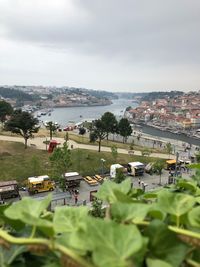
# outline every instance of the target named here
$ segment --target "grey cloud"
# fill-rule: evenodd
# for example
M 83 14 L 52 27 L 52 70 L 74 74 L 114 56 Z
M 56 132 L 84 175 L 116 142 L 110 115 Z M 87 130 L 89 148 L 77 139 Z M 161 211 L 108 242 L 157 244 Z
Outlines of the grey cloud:
M 1 14 L 1 22 L 7 29 L 7 33 L 9 37 L 30 42 L 35 42 L 39 44 L 62 48 L 89 54 L 97 54 L 107 57 L 115 57 L 130 61 L 134 60 L 137 62 L 167 62 L 190 62 L 198 63 L 200 58 L 199 50 L 200 42 L 199 30 L 200 22 L 199 10 L 200 6 L 200 2 L 195 0 L 170 0 L 166 1 L 156 0 L 150 1 L 146 0 L 94 0 L 76 0 L 72 1 L 64 1 L 66 5 L 56 9 L 48 5 L 48 0 L 44 6 L 37 11 L 37 4 L 28 7 L 23 5 L 23 1 L 17 1 L 16 10 L 12 10 L 11 14 Z M 73 4 L 72 14 L 67 11 L 69 2 Z

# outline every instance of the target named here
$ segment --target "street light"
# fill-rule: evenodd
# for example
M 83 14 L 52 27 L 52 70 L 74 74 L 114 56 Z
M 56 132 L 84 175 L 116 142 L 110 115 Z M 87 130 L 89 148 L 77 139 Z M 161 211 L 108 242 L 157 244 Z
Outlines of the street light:
M 107 161 L 105 159 L 101 158 L 101 162 L 102 166 L 101 165 L 102 169 L 102 177 L 104 174 L 104 163 Z

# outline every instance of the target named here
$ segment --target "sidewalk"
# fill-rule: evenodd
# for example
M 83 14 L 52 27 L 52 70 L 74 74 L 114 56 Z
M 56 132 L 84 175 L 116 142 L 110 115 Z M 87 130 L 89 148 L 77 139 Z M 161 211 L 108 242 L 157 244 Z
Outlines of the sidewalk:
M 36 137 L 32 139 L 29 139 L 28 142 L 28 146 L 31 146 L 36 148 L 37 149 L 46 150 L 46 144 L 42 143 L 47 139 L 43 137 Z M 81 144 L 75 142 L 75 141 L 70 140 L 67 142 L 70 149 L 71 149 L 71 146 L 73 146 L 73 149 L 80 149 L 93 150 L 98 151 L 98 146 L 93 145 Z M 10 136 L 6 136 L 0 135 L 0 140 L 3 141 L 20 142 L 24 143 L 24 139 L 21 137 Z M 151 152 L 150 157 L 153 157 L 165 159 L 169 159 L 169 155 L 168 154 L 156 153 L 152 153 Z M 111 148 L 109 147 L 101 146 L 101 151 L 104 152 L 111 152 Z M 126 149 L 118 148 L 118 153 L 121 154 L 128 154 L 128 150 Z M 57 141 L 61 143 L 62 146 L 65 141 L 64 138 L 55 138 Z M 134 155 L 141 156 L 141 151 L 138 151 L 134 150 Z M 171 160 L 172 159 L 176 159 L 174 155 L 170 155 Z

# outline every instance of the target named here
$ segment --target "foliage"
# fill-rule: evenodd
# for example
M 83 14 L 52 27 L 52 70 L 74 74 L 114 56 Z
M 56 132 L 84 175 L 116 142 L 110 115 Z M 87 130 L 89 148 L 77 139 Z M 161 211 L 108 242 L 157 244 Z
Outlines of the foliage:
M 79 128 L 79 134 L 83 136 L 86 132 L 86 129 L 84 127 L 80 127 L 82 128 Z
M 51 121 L 50 120 L 47 124 L 46 128 L 49 130 L 50 140 L 52 140 L 53 133 L 57 130 L 58 126 L 56 125 L 54 125 L 56 124 Z
M 141 152 L 142 154 L 142 156 L 147 156 L 147 158 L 150 154 L 151 153 L 149 149 L 147 148 L 146 148 Z
M 159 176 L 159 183 L 161 186 L 161 179 L 162 171 L 164 168 L 165 164 L 162 160 L 158 160 L 153 164 L 152 168 L 153 172 L 158 174 Z
M 199 164 L 200 162 L 200 150 L 199 152 L 195 154 L 196 160 Z
M 113 145 L 111 148 L 111 151 L 114 162 L 116 162 L 118 155 L 117 146 Z
M 6 118 L 7 115 L 11 115 L 13 111 L 13 110 L 12 106 L 8 103 L 6 101 L 2 100 L 1 102 L 0 100 L 0 120 L 2 123 L 5 122 Z
M 130 145 L 129 148 L 131 150 L 135 149 L 134 148 L 134 140 L 133 139 Z
M 117 128 L 117 123 L 118 125 L 116 118 L 113 113 L 109 112 L 106 112 L 102 115 L 101 120 L 104 126 L 105 131 L 107 135 L 107 139 L 108 141 L 108 137 L 109 133 L 115 133 Z
M 27 140 L 31 137 L 33 137 L 33 133 L 34 133 L 38 132 L 39 128 L 37 125 L 38 123 L 38 119 L 33 117 L 33 115 L 27 112 L 23 112 L 22 110 L 15 110 L 11 117 L 9 121 L 7 121 L 5 125 L 5 129 L 12 132 L 20 135 L 24 138 L 25 142 L 25 148 L 27 148 Z
M 89 214 L 93 216 L 94 217 L 104 218 L 105 214 L 105 209 L 103 209 L 102 204 L 104 202 L 100 201 L 102 200 L 96 199 L 92 201 L 92 208 L 89 212 Z
M 118 127 L 119 134 L 123 137 L 123 144 L 125 140 L 126 143 L 126 141 L 129 135 L 130 136 L 132 132 L 132 129 L 129 122 L 126 118 L 122 118 L 119 122 Z
M 55 149 L 54 149 L 53 153 L 50 157 L 51 169 L 51 174 L 52 178 L 57 179 L 58 179 L 59 182 L 61 187 L 64 191 L 65 187 L 65 185 L 63 182 L 64 179 L 63 178 L 64 173 L 68 171 L 68 170 L 71 165 L 71 152 L 68 148 L 66 141 L 63 146 L 64 147 L 58 147 Z
M 125 180 L 126 177 L 122 169 L 118 168 L 117 170 L 116 168 L 116 176 L 114 180 L 116 183 L 120 183 Z
M 96 120 L 93 125 L 90 133 L 90 142 L 94 142 L 97 141 L 99 146 L 98 152 L 99 151 L 100 153 L 101 149 L 101 142 L 107 135 L 107 133 L 105 129 L 104 124 L 102 121 L 103 120 Z
M 108 267 L 128 267 L 132 266 L 139 267 L 172 267 L 199 266 L 200 256 L 200 212 L 198 199 L 200 195 L 199 188 L 193 184 L 195 190 L 187 191 L 189 181 L 181 181 L 182 187 L 175 185 L 150 193 L 142 193 L 141 189 L 131 188 L 131 180 L 127 179 L 120 184 L 109 181 L 105 181 L 95 196 L 106 204 L 106 210 L 105 217 L 97 218 L 93 217 L 87 207 L 71 207 L 65 206 L 56 208 L 54 213 L 46 211 L 51 201 L 50 196 L 41 201 L 29 198 L 25 198 L 15 204 L 0 206 L 1 223 L 0 236 L 0 258 L 2 266 L 12 267 L 17 266 L 35 266 L 47 266 Z
M 171 154 L 173 150 L 172 146 L 170 142 L 169 141 L 166 145 L 166 150 L 169 155 Z

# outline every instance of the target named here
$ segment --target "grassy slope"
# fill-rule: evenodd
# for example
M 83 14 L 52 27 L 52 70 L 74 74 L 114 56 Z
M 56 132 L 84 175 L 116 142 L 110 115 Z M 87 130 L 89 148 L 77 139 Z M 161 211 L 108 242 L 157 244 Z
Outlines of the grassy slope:
M 18 181 L 22 181 L 31 176 L 36 175 L 49 174 L 49 154 L 45 151 L 37 150 L 33 148 L 24 149 L 24 145 L 21 143 L 8 142 L 4 141 L 0 141 L 0 180 L 6 180 L 17 179 Z M 119 154 L 116 162 L 115 163 L 111 153 L 105 152 L 97 153 L 99 152 L 80 149 L 72 150 L 72 165 L 68 171 L 77 171 L 84 175 L 93 175 L 96 173 L 101 173 L 101 158 L 104 158 L 106 160 L 105 165 L 105 169 L 108 171 L 111 164 L 116 163 L 120 163 L 125 164 L 131 161 L 141 161 L 146 163 L 155 159 L 146 157 L 134 156 Z M 34 162 L 33 157 L 37 159 Z

